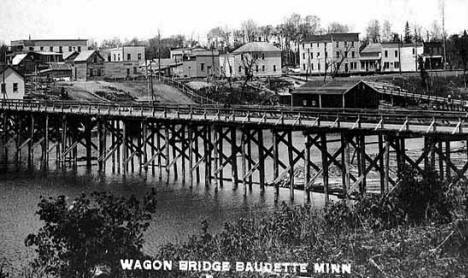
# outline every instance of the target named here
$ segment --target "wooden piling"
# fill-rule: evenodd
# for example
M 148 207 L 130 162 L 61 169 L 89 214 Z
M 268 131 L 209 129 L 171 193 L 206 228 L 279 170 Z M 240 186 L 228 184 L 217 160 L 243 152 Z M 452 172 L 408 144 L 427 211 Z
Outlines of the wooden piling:
M 290 184 L 289 182 L 290 200 L 293 201 L 294 201 L 294 178 L 295 180 L 294 171 L 294 167 L 293 152 L 292 135 L 292 131 L 287 131 L 288 143 L 288 158 L 290 167 L 289 170 L 289 178 Z
M 263 147 L 264 149 L 263 134 L 263 130 L 259 128 L 257 132 L 258 136 L 258 150 L 259 170 L 259 177 L 260 187 L 262 194 L 265 190 L 265 171 L 264 154 Z
M 122 125 L 122 149 L 123 147 L 122 154 L 123 154 L 122 159 L 122 163 L 123 175 L 125 176 L 128 172 L 128 140 L 126 123 L 123 120 Z
M 310 136 L 309 134 L 305 134 L 305 141 L 304 148 L 305 146 L 304 166 L 304 201 L 309 204 L 311 200 L 309 184 L 310 178 L 310 164 L 309 166 L 310 158 L 310 149 L 311 145 L 310 140 Z
M 350 187 L 351 183 L 350 178 L 350 169 L 351 171 L 350 162 L 350 155 L 349 140 L 347 134 L 343 133 L 341 135 L 341 142 L 343 146 L 342 158 L 343 170 L 343 189 L 344 199 L 342 199 L 346 202 L 349 198 L 348 191 Z
M 272 141 L 273 147 L 273 181 L 275 182 L 274 187 L 275 185 L 275 202 L 277 202 L 279 197 L 279 185 L 277 181 L 276 183 L 276 180 L 279 176 L 279 162 L 278 164 L 279 158 L 278 138 L 277 131 L 273 129 L 272 131 L 272 135 L 273 143 Z
M 325 205 L 328 205 L 329 201 L 329 180 L 328 169 L 329 165 L 328 160 L 328 152 L 327 147 L 326 134 L 321 132 L 320 137 L 320 143 L 322 162 L 322 167 L 323 171 L 322 175 L 323 179 L 324 194 L 325 198 Z
M 231 126 L 231 167 L 232 179 L 233 189 L 237 189 L 238 185 L 238 178 L 237 159 L 237 151 L 238 153 L 237 146 L 236 128 Z

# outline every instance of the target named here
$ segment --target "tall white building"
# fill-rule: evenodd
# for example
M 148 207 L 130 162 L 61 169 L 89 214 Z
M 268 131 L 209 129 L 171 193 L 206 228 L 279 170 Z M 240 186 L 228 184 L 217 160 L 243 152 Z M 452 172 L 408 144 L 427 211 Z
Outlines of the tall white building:
M 322 74 L 326 72 L 351 73 L 360 71 L 359 54 L 360 43 L 359 38 L 359 33 L 329 33 L 331 34 L 319 35 L 314 35 L 305 39 L 299 47 L 300 65 L 301 73 L 318 74 Z

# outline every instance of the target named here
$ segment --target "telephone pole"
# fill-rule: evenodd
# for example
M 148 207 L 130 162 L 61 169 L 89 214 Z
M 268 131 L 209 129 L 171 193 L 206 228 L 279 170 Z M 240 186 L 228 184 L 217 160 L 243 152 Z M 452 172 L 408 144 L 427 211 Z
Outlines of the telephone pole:
M 446 39 L 445 22 L 445 0 L 441 0 L 442 5 L 441 9 L 442 13 L 442 20 L 443 44 L 443 53 L 444 57 L 443 68 L 445 71 L 446 67 L 446 63 L 447 65 L 446 58 Z

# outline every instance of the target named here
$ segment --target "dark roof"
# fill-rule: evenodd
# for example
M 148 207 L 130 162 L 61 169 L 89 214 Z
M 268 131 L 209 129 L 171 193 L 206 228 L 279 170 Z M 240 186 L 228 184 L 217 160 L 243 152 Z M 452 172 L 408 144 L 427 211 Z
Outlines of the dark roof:
M 379 43 L 372 43 L 368 45 L 359 53 L 381 53 L 382 49 L 382 45 Z
M 326 82 L 325 84 L 320 80 L 307 82 L 302 86 L 293 91 L 293 94 L 319 94 L 340 95 L 344 94 L 358 84 L 362 82 L 361 80 L 357 81 L 358 80 L 335 80 L 337 79 Z
M 318 35 L 314 35 L 307 37 L 302 41 L 304 42 L 321 42 L 342 41 L 359 41 L 359 33 L 328 33 L 330 34 Z
M 1 74 L 7 70 L 10 69 L 15 72 L 19 75 L 24 78 L 24 75 L 19 72 L 14 68 L 8 65 L 0 65 L 0 74 Z

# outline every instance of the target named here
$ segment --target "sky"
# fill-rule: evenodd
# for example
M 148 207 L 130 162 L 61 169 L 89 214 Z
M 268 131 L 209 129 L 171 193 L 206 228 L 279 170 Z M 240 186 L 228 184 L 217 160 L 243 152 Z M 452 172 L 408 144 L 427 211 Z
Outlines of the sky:
M 197 40 L 205 40 L 207 31 L 216 26 L 227 26 L 233 28 L 239 28 L 242 21 L 252 19 L 259 25 L 271 24 L 276 25 L 284 21 L 285 17 L 293 13 L 319 16 L 323 27 L 334 21 L 349 25 L 353 31 L 365 34 L 365 28 L 371 19 L 388 20 L 392 23 L 392 28 L 395 32 L 403 33 L 405 22 L 416 23 L 428 29 L 435 20 L 441 24 L 441 0 L 281 0 L 227 0 L 97 0 L 0 0 L 0 40 L 8 43 L 12 40 L 27 39 L 30 35 L 32 39 L 84 38 L 99 41 L 119 36 L 122 40 L 131 38 L 147 39 L 155 36 L 159 29 L 163 37 L 180 33 Z M 447 33 L 458 33 L 468 28 L 468 0 L 446 0 L 445 8 L 446 20 Z

